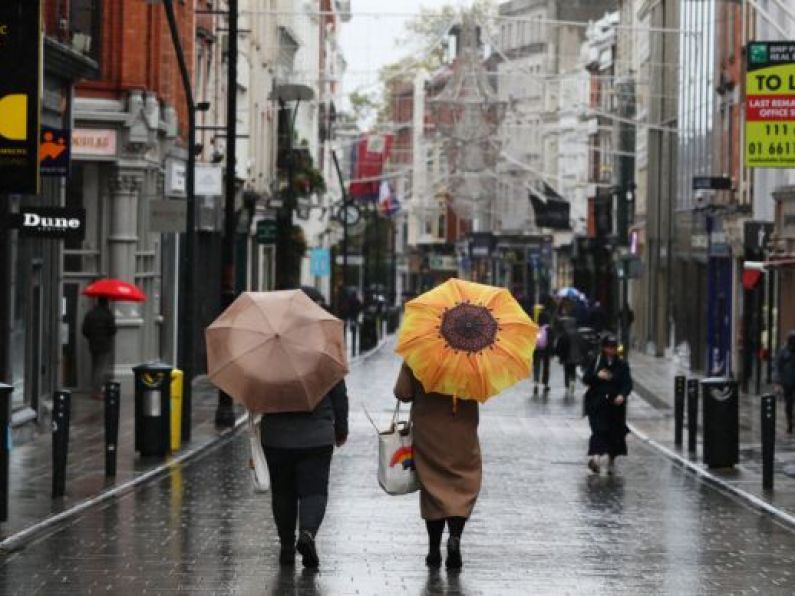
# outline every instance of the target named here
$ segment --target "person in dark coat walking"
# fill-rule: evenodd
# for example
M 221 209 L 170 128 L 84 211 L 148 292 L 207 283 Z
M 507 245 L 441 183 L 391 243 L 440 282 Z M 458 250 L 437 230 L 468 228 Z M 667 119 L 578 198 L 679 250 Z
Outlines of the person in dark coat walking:
M 117 331 L 114 315 L 110 308 L 109 301 L 106 297 L 100 297 L 95 305 L 85 316 L 82 327 L 82 333 L 88 341 L 91 358 L 91 397 L 95 399 L 101 399 L 104 385 L 109 377 L 113 362 L 113 349 L 114 337 Z
M 543 390 L 546 395 L 549 391 L 549 384 L 552 334 L 551 327 L 551 318 L 544 305 L 540 305 L 536 323 L 539 327 L 537 342 L 533 355 L 533 373 L 534 389 L 533 393 L 536 397 L 539 392 L 539 383 L 543 384 Z
M 618 343 L 614 336 L 608 335 L 603 339 L 601 352 L 585 370 L 583 381 L 588 387 L 585 397 L 585 412 L 588 417 L 592 434 L 590 439 L 588 453 L 589 457 L 588 466 L 595 474 L 600 472 L 600 458 L 604 455 L 608 456 L 608 474 L 613 474 L 615 457 L 627 454 L 626 435 L 629 431 L 626 424 L 626 401 L 633 388 L 633 384 L 629 365 L 617 355 Z
M 774 368 L 773 381 L 775 385 L 776 392 L 784 397 L 786 409 L 787 429 L 788 434 L 793 432 L 793 402 L 795 402 L 795 330 L 791 330 L 788 335 L 787 342 L 779 351 L 776 356 L 774 363 Z
M 565 314 L 558 317 L 553 326 L 555 340 L 554 347 L 555 353 L 564 371 L 564 383 L 567 395 L 574 395 L 576 388 L 576 367 L 584 362 L 582 346 L 582 342 L 577 329 L 577 321 L 572 317 Z
M 271 481 L 272 507 L 281 545 L 280 565 L 294 565 L 296 549 L 302 556 L 302 564 L 308 568 L 318 568 L 319 562 L 315 541 L 326 511 L 331 460 L 335 446 L 340 447 L 345 444 L 348 434 L 348 398 L 345 381 L 339 381 L 312 412 L 281 413 L 263 415 L 261 425 L 261 439 L 267 462 Z M 295 535 L 297 521 L 300 535 L 296 543 Z

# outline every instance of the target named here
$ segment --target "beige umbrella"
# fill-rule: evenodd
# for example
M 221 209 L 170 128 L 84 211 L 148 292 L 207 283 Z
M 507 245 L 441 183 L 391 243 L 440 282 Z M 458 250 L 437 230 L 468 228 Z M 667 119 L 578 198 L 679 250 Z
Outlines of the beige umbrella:
M 311 411 L 348 371 L 344 341 L 343 323 L 316 304 L 301 289 L 270 292 L 244 292 L 206 330 L 209 379 L 219 388 L 253 412 L 268 413 Z

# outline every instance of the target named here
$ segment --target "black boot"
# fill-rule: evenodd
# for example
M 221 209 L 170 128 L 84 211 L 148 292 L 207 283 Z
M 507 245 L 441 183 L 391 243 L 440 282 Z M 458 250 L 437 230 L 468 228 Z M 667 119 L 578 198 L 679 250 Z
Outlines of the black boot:
M 462 569 L 462 557 L 460 547 L 460 537 L 452 536 L 448 539 L 447 548 L 447 558 L 445 564 L 447 569 L 453 570 Z
M 282 566 L 293 566 L 295 563 L 295 548 L 291 545 L 283 545 L 281 548 L 279 558 L 279 564 Z
M 302 563 L 304 567 L 314 569 L 319 568 L 319 559 L 316 548 L 315 540 L 312 534 L 308 531 L 302 531 L 296 545 L 296 549 L 302 556 Z

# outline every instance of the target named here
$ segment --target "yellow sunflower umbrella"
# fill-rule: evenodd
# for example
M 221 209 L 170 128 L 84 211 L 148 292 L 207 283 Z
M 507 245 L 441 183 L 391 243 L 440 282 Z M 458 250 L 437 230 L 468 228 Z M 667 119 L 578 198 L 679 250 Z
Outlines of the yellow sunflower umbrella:
M 447 394 L 460 399 L 469 399 L 483 402 L 529 375 L 538 328 L 507 290 L 457 279 L 452 279 L 407 303 L 396 352 L 403 357 L 426 392 Z

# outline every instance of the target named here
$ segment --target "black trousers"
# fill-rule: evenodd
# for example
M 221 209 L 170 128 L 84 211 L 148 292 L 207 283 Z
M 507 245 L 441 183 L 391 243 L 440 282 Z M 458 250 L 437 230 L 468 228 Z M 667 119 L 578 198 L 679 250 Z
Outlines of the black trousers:
M 550 354 L 545 350 L 535 350 L 533 357 L 533 379 L 534 383 L 542 383 L 545 387 L 549 385 L 550 365 Z
M 333 449 L 332 445 L 303 449 L 264 448 L 271 481 L 272 508 L 280 539 L 283 545 L 292 545 L 295 541 L 296 522 L 298 521 L 300 532 L 309 531 L 313 536 L 317 534 L 323 520 L 327 506 L 329 474 Z
M 565 362 L 563 365 L 564 368 L 565 386 L 568 387 L 570 383 L 576 381 L 576 364 L 572 363 Z

